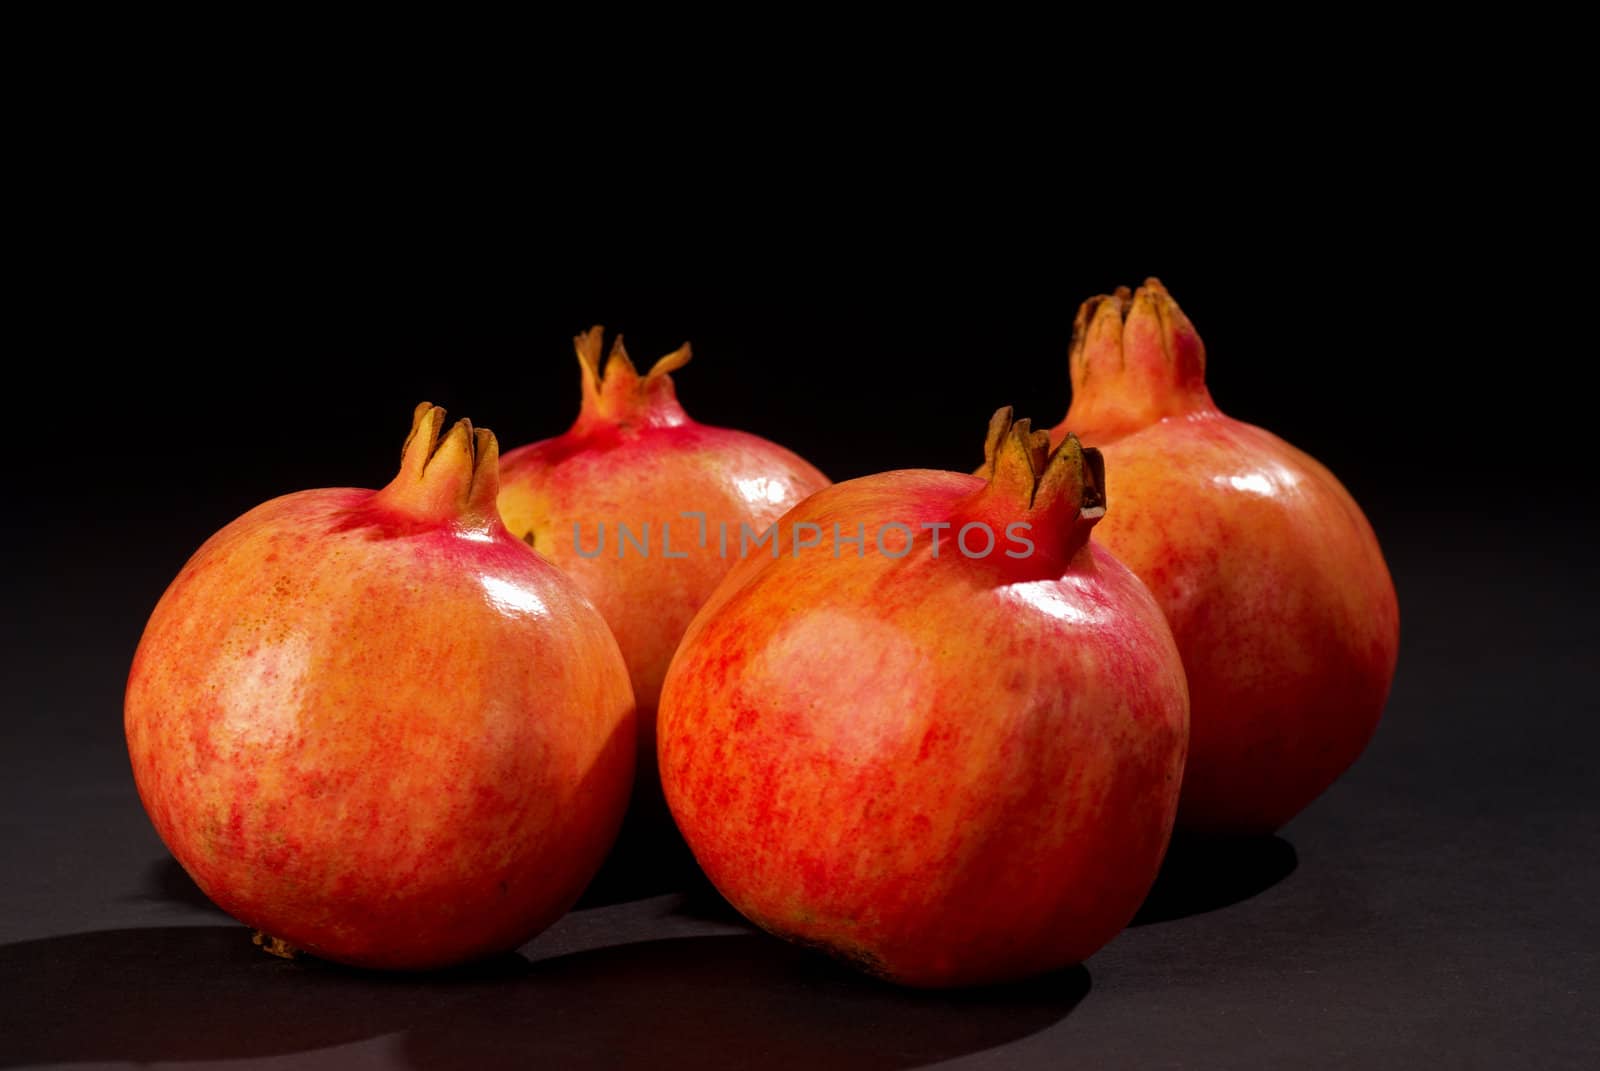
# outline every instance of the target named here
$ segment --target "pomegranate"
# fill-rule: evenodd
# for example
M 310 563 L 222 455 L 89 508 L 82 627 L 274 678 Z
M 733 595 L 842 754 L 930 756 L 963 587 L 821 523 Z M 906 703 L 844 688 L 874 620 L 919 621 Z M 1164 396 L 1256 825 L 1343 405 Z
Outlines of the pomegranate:
M 1392 681 L 1398 649 L 1398 612 L 1394 588 L 1374 533 L 1357 504 L 1333 475 L 1315 460 L 1264 430 L 1222 415 L 1205 384 L 1205 350 L 1194 328 L 1158 280 L 1150 279 L 1132 295 L 1125 289 L 1087 301 L 1078 312 L 1070 361 L 1073 394 L 1068 415 L 1051 433 L 1057 442 L 1070 432 L 1102 450 L 1116 478 L 1117 505 L 1096 535 L 1147 584 L 1167 615 L 1186 668 L 1192 703 L 1192 734 L 1178 819 L 1179 827 L 1211 833 L 1262 834 L 1278 829 L 1333 783 L 1358 757 L 1375 730 Z
M 745 917 L 778 936 L 825 950 L 871 973 L 912 986 L 946 986 L 1016 979 L 1080 961 L 1127 924 L 1153 882 L 1171 830 L 1187 740 L 1187 694 L 1178 652 L 1158 608 L 1134 575 L 1088 537 L 1104 510 L 1099 456 L 1070 437 L 1050 454 L 1047 436 L 1003 410 L 994 417 L 981 476 L 925 470 L 891 472 L 844 482 L 812 496 L 782 519 L 774 549 L 752 548 L 693 621 L 664 683 L 659 719 L 659 762 L 666 798 L 689 846 L 714 885 Z
M 459 421 L 440 442 L 445 410 L 424 404 L 417 409 L 398 476 L 380 491 L 321 488 L 272 499 L 226 526 L 197 550 L 158 603 L 135 654 L 126 694 L 125 729 L 137 789 L 160 836 L 195 881 L 223 910 L 264 933 L 263 943 L 364 967 L 419 969 L 453 964 L 514 948 L 559 917 L 594 874 L 619 826 L 631 785 L 635 728 L 632 698 L 622 657 L 601 617 L 569 580 L 505 530 L 496 512 L 497 450 L 494 435 Z
M 509 451 L 503 458 L 499 507 L 509 529 L 570 575 L 596 605 L 615 634 L 625 658 L 639 708 L 641 779 L 653 782 L 655 714 L 663 676 L 688 623 L 735 561 L 728 542 L 736 546 L 742 524 L 759 534 L 798 501 L 829 483 L 825 476 L 792 452 L 748 433 L 703 425 L 691 420 L 677 400 L 671 374 L 690 361 L 688 344 L 658 360 L 645 376 L 637 374 L 619 335 L 601 369 L 602 328 L 597 326 L 574 339 L 582 376 L 582 406 L 575 424 L 563 435 Z

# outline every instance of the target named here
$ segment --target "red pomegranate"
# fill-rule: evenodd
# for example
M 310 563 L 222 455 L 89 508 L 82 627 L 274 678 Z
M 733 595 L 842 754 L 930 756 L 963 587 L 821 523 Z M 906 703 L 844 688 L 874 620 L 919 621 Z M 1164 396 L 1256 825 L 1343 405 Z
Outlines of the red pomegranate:
M 627 662 L 639 709 L 641 778 L 653 778 L 655 712 L 663 676 L 688 623 L 733 564 L 741 524 L 759 534 L 798 501 L 829 483 L 825 476 L 792 452 L 749 433 L 698 424 L 678 404 L 671 374 L 691 359 L 688 344 L 659 360 L 640 377 L 618 336 L 601 370 L 602 328 L 597 326 L 574 339 L 582 374 L 582 407 L 574 426 L 566 434 L 509 451 L 503 458 L 499 505 L 507 526 L 575 580 L 610 624 Z
M 158 833 L 199 886 L 223 909 L 283 945 L 362 967 L 431 969 L 515 948 L 564 913 L 598 867 L 620 823 L 631 785 L 635 733 L 632 697 L 620 652 L 601 617 L 568 579 L 505 530 L 496 512 L 497 450 L 493 434 L 461 421 L 439 442 L 445 411 L 419 406 L 398 476 L 382 490 L 309 490 L 268 501 L 222 529 L 197 551 L 163 595 L 143 634 L 128 681 L 124 725 L 137 788 Z
M 1376 728 L 1393 677 L 1398 649 L 1398 612 L 1394 588 L 1374 533 L 1357 504 L 1326 467 L 1267 431 L 1227 417 L 1215 407 L 1205 383 L 1205 351 L 1198 334 L 1159 281 L 1152 279 L 1138 290 L 1093 298 L 1079 310 L 1071 355 L 1072 403 L 1053 440 L 1071 433 L 1102 450 L 1115 479 L 1116 505 L 1096 536 L 1147 584 L 1168 617 L 1186 668 L 1192 703 L 1192 733 L 1178 824 L 1198 831 L 1257 835 L 1279 828 L 1325 790 L 1359 756 Z
M 982 475 L 902 470 L 840 483 L 813 496 L 783 517 L 772 553 L 753 547 L 693 621 L 667 676 L 659 716 L 659 762 L 666 798 L 685 838 L 711 881 L 743 915 L 776 935 L 826 950 L 874 974 L 913 986 L 946 986 L 1017 979 L 1079 961 L 1101 947 L 1129 921 L 1153 882 L 1171 830 L 1187 735 L 1187 696 L 1177 650 L 1159 609 L 1136 578 L 1088 536 L 1104 511 L 1099 458 L 1070 438 L 1049 455 L 1047 437 L 1001 411 L 992 426 Z

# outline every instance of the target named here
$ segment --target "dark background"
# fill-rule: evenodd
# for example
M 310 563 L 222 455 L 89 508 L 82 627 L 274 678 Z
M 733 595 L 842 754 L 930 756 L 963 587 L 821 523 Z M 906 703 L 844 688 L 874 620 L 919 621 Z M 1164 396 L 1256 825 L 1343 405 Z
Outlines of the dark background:
M 1441 116 L 1425 98 L 1349 114 L 1319 109 L 1223 141 L 1151 107 L 1051 127 L 951 109 L 923 120 L 877 110 L 848 132 L 785 111 L 722 138 L 695 138 L 678 115 L 634 116 L 658 141 L 532 126 L 495 149 L 446 122 L 390 142 L 371 134 L 359 110 L 276 109 L 264 93 L 208 108 L 193 85 L 138 104 L 183 103 L 159 122 L 110 93 L 47 138 L 36 160 L 17 290 L 9 470 L 22 486 L 8 518 L 0 913 L 0 1063 L 238 1059 L 349 1066 L 663 1066 L 1016 1067 L 1079 1061 L 1181 1066 L 1579 1064 L 1595 1051 L 1597 853 L 1593 518 L 1581 369 L 1594 347 L 1560 332 L 1589 318 L 1588 280 L 1545 254 L 1565 243 L 1579 191 L 1540 139 L 1492 107 Z M 1272 429 L 1326 462 L 1368 510 L 1401 596 L 1402 652 L 1390 707 L 1367 756 L 1277 839 L 1240 845 L 1180 845 L 1140 923 L 1080 968 L 1025 986 L 974 994 L 901 994 L 749 932 L 702 886 L 657 874 L 618 873 L 519 957 L 447 978 L 390 980 L 266 959 L 170 863 L 139 808 L 121 745 L 121 687 L 144 620 L 170 578 L 204 537 L 260 500 L 310 486 L 379 486 L 392 476 L 413 404 L 425 398 L 495 430 L 506 448 L 563 431 L 579 402 L 570 335 L 597 321 L 624 332 L 641 366 L 688 338 L 697 358 L 674 378 L 692 416 L 774 438 L 839 480 L 895 467 L 973 468 L 989 413 L 1004 403 L 1048 426 L 1065 413 L 1070 322 L 1081 299 L 1154 273 L 1164 280 L 1206 339 L 1212 394 L 1227 413 Z M 1066 162 L 1030 145 L 1068 142 Z

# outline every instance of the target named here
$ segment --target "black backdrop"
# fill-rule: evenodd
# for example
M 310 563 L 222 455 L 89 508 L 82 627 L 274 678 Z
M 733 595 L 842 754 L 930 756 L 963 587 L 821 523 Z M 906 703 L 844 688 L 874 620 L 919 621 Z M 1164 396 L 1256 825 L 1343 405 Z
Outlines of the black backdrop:
M 1226 412 L 1274 430 L 1326 462 L 1378 519 L 1401 525 L 1432 511 L 1587 509 L 1578 495 L 1552 496 L 1582 464 L 1571 450 L 1580 400 L 1543 331 L 1566 314 L 1565 281 L 1503 283 L 1478 234 L 1404 204 L 1324 205 L 1265 199 L 1249 212 L 1163 204 L 1160 224 L 1087 209 L 1084 220 L 1054 221 L 980 202 L 951 224 L 928 209 L 851 203 L 758 206 L 752 219 L 604 220 L 585 232 L 581 212 L 550 231 L 472 223 L 444 233 L 415 229 L 383 195 L 350 211 L 315 199 L 247 206 L 205 198 L 154 224 L 132 227 L 70 261 L 71 281 L 91 288 L 48 294 L 44 333 L 21 356 L 30 420 L 49 422 L 53 464 L 21 474 L 42 497 L 72 509 L 91 502 L 125 541 L 148 539 L 175 564 L 211 529 L 264 498 L 309 486 L 379 485 L 388 478 L 414 402 L 427 398 L 498 432 L 503 449 L 565 430 L 576 411 L 579 386 L 569 338 L 593 322 L 624 333 L 639 364 L 691 340 L 696 361 L 678 377 L 681 397 L 696 419 L 754 430 L 800 451 L 836 480 L 897 467 L 972 468 L 988 414 L 1004 403 L 1048 426 L 1061 418 L 1069 398 L 1065 352 L 1080 300 L 1158 273 L 1195 322 L 1208 346 L 1211 391 Z M 68 523 L 65 532 L 99 546 L 100 532 Z
M 13 385 L 9 469 L 23 488 L 7 522 L 5 866 L 0 867 L 0 974 L 6 988 L 0 1064 L 83 1059 L 289 1058 L 338 1066 L 349 1052 L 421 1066 L 529 1058 L 735 1067 L 752 1050 L 774 1065 L 911 1066 L 961 1056 L 982 1067 L 1092 1059 L 1191 1064 L 1575 1061 L 1594 1048 L 1596 830 L 1591 489 L 1576 366 L 1589 358 L 1552 332 L 1588 313 L 1582 284 L 1529 260 L 1525 238 L 1563 218 L 1561 186 L 1523 200 L 1483 183 L 1459 190 L 1474 144 L 1431 141 L 1396 156 L 1392 128 L 1352 159 L 1351 143 L 1287 139 L 1245 167 L 1176 147 L 1156 186 L 1093 191 L 1017 151 L 952 162 L 944 145 L 833 154 L 776 146 L 710 159 L 699 145 L 637 164 L 613 145 L 551 155 L 507 180 L 489 160 L 367 159 L 326 139 L 302 156 L 252 152 L 241 135 L 208 147 L 159 141 L 112 180 L 69 169 L 28 253 Z M 1250 848 L 1181 853 L 1144 920 L 1081 970 L 1011 992 L 945 999 L 893 994 L 746 934 L 706 893 L 634 901 L 615 889 L 533 944 L 503 978 L 384 983 L 258 961 L 171 867 L 137 807 L 121 746 L 120 688 L 144 618 L 185 557 L 213 530 L 264 498 L 315 485 L 379 486 L 391 476 L 413 404 L 426 398 L 497 431 L 505 448 L 563 431 L 578 408 L 570 335 L 596 321 L 623 332 L 641 365 L 688 338 L 697 358 L 675 379 L 692 416 L 773 437 L 839 480 L 893 467 L 973 467 L 989 413 L 1003 403 L 1050 425 L 1065 412 L 1070 323 L 1081 299 L 1154 273 L 1164 280 L 1206 339 L 1213 396 L 1229 414 L 1269 427 L 1328 463 L 1367 508 L 1397 576 L 1404 638 L 1393 702 L 1366 759 L 1277 840 Z M 648 1028 L 620 1034 L 598 1005 Z

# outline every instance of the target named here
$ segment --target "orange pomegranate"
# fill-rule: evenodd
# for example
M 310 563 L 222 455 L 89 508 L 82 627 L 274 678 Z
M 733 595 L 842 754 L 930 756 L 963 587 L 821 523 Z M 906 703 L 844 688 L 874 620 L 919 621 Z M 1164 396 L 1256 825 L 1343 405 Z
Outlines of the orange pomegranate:
M 1177 805 L 1189 715 L 1183 674 L 1170 631 L 1145 587 L 1089 535 L 1106 510 L 1098 456 L 1069 437 L 1049 455 L 1047 437 L 1003 410 L 992 423 L 982 476 L 923 470 L 891 472 L 839 483 L 810 497 L 783 518 L 773 552 L 751 550 L 696 617 L 667 675 L 659 714 L 659 763 L 671 812 L 710 880 L 743 915 L 778 936 L 823 949 L 876 975 L 914 986 L 948 986 L 1014 980 L 1090 956 L 1129 922 L 1156 877 Z
M 1070 433 L 1104 452 L 1118 504 L 1095 533 L 1151 590 L 1170 622 L 1187 672 L 1192 704 L 1191 742 L 1177 824 L 1199 831 L 1256 835 L 1278 829 L 1333 783 L 1357 759 L 1375 730 L 1393 678 L 1398 650 L 1398 608 L 1392 582 L 1372 527 L 1349 493 L 1323 465 L 1267 431 L 1227 417 L 1215 406 L 1205 383 L 1206 352 L 1193 326 L 1159 281 L 1152 279 L 1131 294 L 1125 289 L 1085 302 L 1078 314 L 1070 360 L 1073 394 L 1068 416 L 1050 433 L 1057 442 Z
M 440 440 L 445 412 L 426 403 L 417 409 L 399 473 L 383 490 L 314 489 L 267 501 L 217 532 L 184 566 L 153 612 L 135 655 L 126 692 L 125 729 L 137 788 L 158 833 L 199 886 L 223 909 L 283 945 L 363 967 L 429 969 L 515 948 L 561 915 L 593 876 L 618 829 L 631 787 L 635 732 L 632 694 L 617 644 L 597 612 L 569 580 L 505 530 L 496 511 L 497 451 L 493 434 L 460 421 Z
M 597 326 L 574 339 L 582 376 L 582 406 L 575 424 L 564 434 L 505 453 L 499 502 L 507 527 L 572 577 L 599 609 L 616 636 L 627 664 L 639 708 L 641 777 L 653 781 L 655 713 L 663 675 L 690 620 L 735 561 L 741 526 L 759 534 L 802 498 L 829 484 L 823 475 L 791 451 L 746 432 L 703 425 L 691 419 L 677 400 L 671 374 L 690 361 L 688 344 L 658 360 L 644 376 L 638 374 L 618 336 L 602 368 L 602 328 Z

